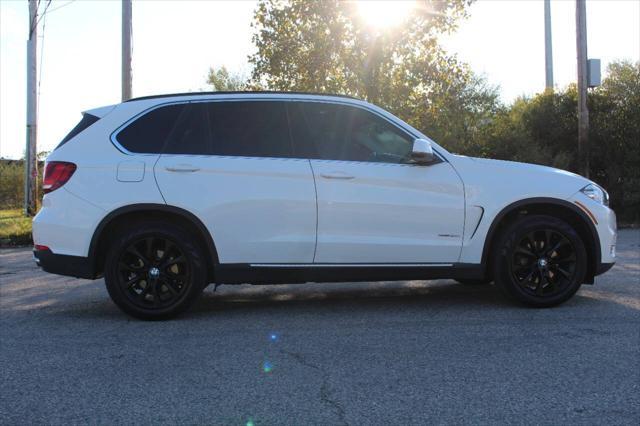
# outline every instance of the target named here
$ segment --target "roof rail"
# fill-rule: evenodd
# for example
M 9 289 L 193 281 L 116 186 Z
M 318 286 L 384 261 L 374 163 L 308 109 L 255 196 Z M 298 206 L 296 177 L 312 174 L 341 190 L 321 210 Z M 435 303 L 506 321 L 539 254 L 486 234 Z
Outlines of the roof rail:
M 189 92 L 166 94 L 154 95 L 132 98 L 124 102 L 130 102 L 142 100 L 154 99 L 170 97 L 185 96 L 212 95 L 244 94 L 291 94 L 310 95 L 329 96 L 347 98 L 349 99 L 362 100 L 352 96 L 346 95 L 327 93 L 292 91 L 210 91 L 208 92 Z

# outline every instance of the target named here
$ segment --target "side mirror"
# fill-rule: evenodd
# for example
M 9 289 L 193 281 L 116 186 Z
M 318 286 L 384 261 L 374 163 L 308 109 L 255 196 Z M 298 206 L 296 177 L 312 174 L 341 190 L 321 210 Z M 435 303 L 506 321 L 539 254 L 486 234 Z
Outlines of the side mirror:
M 431 143 L 429 140 L 423 139 L 415 139 L 413 145 L 412 154 L 411 156 L 415 163 L 422 164 L 426 164 L 431 162 L 435 159 Z

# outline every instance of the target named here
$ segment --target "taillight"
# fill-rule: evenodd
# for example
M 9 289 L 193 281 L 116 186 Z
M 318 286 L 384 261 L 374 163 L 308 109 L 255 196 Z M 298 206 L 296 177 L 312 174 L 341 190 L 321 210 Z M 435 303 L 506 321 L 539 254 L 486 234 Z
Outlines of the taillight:
M 45 168 L 43 182 L 43 192 L 46 194 L 51 192 L 63 186 L 71 177 L 76 170 L 76 166 L 74 163 L 66 162 L 53 161 L 46 163 Z

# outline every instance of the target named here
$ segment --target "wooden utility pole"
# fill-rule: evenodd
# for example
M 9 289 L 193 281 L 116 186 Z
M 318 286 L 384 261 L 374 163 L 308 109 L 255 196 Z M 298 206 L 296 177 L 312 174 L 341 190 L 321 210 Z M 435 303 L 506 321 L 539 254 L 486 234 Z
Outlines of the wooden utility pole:
M 553 68 L 552 45 L 551 15 L 550 7 L 550 0 L 544 0 L 545 43 L 545 88 L 553 90 L 554 85 L 553 78 Z
M 37 181 L 38 177 L 37 156 L 37 112 L 38 108 L 37 87 L 37 37 L 38 15 L 38 0 L 29 0 L 29 29 L 27 45 L 27 100 L 26 123 L 26 143 L 25 158 L 24 213 L 27 217 L 35 215 L 37 208 Z
M 576 30 L 577 52 L 577 73 L 578 105 L 578 148 L 579 172 L 585 177 L 589 178 L 589 143 L 588 139 L 589 127 L 589 116 L 587 102 L 587 51 L 586 28 L 586 8 L 585 4 L 586 0 L 576 0 Z
M 131 66 L 132 58 L 131 59 L 132 51 L 131 39 L 132 37 L 132 0 L 122 0 L 122 101 L 124 102 L 132 97 L 132 70 Z

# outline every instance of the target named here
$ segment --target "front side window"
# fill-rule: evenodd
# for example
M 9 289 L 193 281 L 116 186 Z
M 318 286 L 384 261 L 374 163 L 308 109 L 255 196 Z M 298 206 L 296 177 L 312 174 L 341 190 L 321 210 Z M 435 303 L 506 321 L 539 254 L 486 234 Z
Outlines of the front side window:
M 290 114 L 292 135 L 298 155 L 308 158 L 332 160 L 397 163 L 406 163 L 410 161 L 413 142 L 413 138 L 384 119 L 368 111 L 350 106 L 318 102 L 291 102 L 289 110 Z

